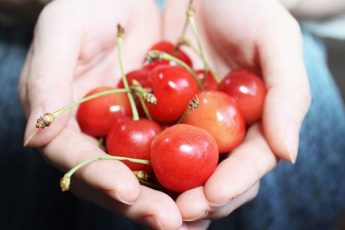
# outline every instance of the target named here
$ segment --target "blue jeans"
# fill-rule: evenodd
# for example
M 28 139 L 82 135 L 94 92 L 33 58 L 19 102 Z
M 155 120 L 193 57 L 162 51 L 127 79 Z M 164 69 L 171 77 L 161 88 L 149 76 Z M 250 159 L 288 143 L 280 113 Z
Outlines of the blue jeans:
M 333 228 L 345 209 L 345 123 L 344 106 L 327 66 L 325 50 L 322 43 L 308 33 L 304 33 L 305 61 L 309 75 L 313 98 L 312 106 L 304 122 L 301 134 L 299 156 L 296 164 L 281 163 L 278 167 L 262 179 L 260 192 L 255 200 L 237 210 L 227 218 L 213 222 L 210 229 L 328 229 Z M 0 149 L 2 156 L 0 163 L 1 180 L 0 229 L 139 229 L 143 227 L 133 222 L 115 215 L 91 204 L 77 199 L 68 193 L 61 193 L 58 186 L 58 182 L 62 174 L 46 164 L 36 150 L 22 148 L 23 135 L 25 124 L 25 119 L 20 109 L 16 88 L 19 76 L 31 36 L 31 28 L 8 28 L 0 27 L 0 131 Z

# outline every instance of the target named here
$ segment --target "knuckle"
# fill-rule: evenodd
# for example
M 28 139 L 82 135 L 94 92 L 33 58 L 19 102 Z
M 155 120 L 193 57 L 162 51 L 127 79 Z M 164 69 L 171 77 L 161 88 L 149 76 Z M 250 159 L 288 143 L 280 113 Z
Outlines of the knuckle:
M 247 202 L 251 201 L 258 195 L 260 186 L 260 182 L 258 182 L 251 188 L 250 189 L 248 196 L 248 200 Z

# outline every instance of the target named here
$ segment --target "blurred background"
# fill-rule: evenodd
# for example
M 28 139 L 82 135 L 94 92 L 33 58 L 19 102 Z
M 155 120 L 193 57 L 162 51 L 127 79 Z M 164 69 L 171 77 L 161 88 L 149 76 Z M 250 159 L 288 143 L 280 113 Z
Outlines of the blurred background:
M 328 61 L 330 68 L 335 80 L 340 88 L 343 99 L 344 101 L 345 99 L 345 41 L 338 40 L 334 39 L 326 38 L 324 40 L 327 48 L 328 54 Z M 343 29 L 345 30 L 345 25 L 344 23 Z

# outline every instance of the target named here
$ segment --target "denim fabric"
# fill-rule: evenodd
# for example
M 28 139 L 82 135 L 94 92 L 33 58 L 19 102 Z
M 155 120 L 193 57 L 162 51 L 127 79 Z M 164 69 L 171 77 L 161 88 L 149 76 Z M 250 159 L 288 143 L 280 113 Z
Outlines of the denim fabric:
M 327 66 L 324 48 L 320 42 L 309 34 L 304 33 L 305 58 L 313 95 L 313 103 L 302 127 L 299 155 L 296 165 L 281 163 L 277 168 L 262 179 L 260 192 L 256 199 L 233 213 L 228 218 L 214 222 L 209 229 L 332 229 L 345 207 L 345 163 L 345 123 L 344 106 Z M 40 156 L 38 151 L 22 148 L 22 143 L 25 119 L 20 109 L 16 88 L 19 76 L 31 36 L 31 28 L 8 28 L 0 27 L 0 149 L 2 156 L 0 163 L 1 180 L 0 202 L 0 229 L 141 229 L 139 225 L 103 210 L 92 204 L 80 201 L 68 193 L 60 193 L 58 186 L 58 181 L 62 174 L 46 164 Z
M 212 227 L 223 229 L 229 229 L 230 224 L 236 229 L 277 229 L 282 230 L 297 229 L 333 229 L 341 217 L 345 220 L 345 140 L 345 116 L 344 105 L 339 92 L 328 69 L 326 53 L 324 47 L 320 41 L 309 34 L 304 32 L 304 57 L 310 82 L 313 97 L 310 110 L 305 119 L 300 136 L 300 144 L 298 160 L 295 165 L 283 162 L 274 170 L 262 179 L 260 191 L 255 200 L 237 211 L 235 218 L 231 217 L 224 221 L 215 222 Z

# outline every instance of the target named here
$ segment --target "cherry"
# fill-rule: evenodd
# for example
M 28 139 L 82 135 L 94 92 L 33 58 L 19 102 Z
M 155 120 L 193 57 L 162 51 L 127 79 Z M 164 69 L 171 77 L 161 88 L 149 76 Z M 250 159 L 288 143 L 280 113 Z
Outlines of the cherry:
M 150 160 L 151 143 L 154 137 L 161 131 L 161 127 L 155 122 L 147 119 L 142 119 L 135 121 L 128 118 L 127 119 L 123 119 L 113 125 L 108 133 L 106 141 L 107 150 L 110 155 L 141 159 L 146 160 Z M 152 170 L 151 165 L 147 165 L 129 162 L 124 162 L 131 170 L 136 171 L 142 170 L 147 172 Z
M 152 85 L 149 76 L 149 69 L 143 68 L 141 69 L 135 70 L 130 72 L 126 74 L 126 78 L 128 82 L 129 86 L 133 85 L 132 84 L 132 81 L 135 80 L 139 82 L 143 88 L 151 88 Z M 117 85 L 118 88 L 124 88 L 123 82 L 124 81 L 120 80 Z
M 97 98 L 86 102 L 80 105 L 77 112 L 77 120 L 82 131 L 85 133 L 95 137 L 107 135 L 108 131 L 116 120 L 123 117 L 131 116 L 132 113 L 127 94 L 125 92 L 120 94 L 112 94 Z M 100 87 L 90 91 L 86 96 L 99 92 L 111 89 L 113 89 L 109 87 Z
M 214 91 L 205 91 L 198 94 L 197 96 L 199 103 L 197 108 L 189 113 L 183 123 L 193 125 L 204 129 L 210 133 L 216 140 L 220 153 L 227 153 L 239 144 L 241 143 L 245 133 L 245 123 L 243 118 L 239 111 L 236 103 L 233 98 L 222 92 Z
M 265 85 L 263 81 L 260 77 L 250 71 L 239 69 L 229 72 L 222 81 L 219 86 L 219 90 L 224 92 L 233 97 L 236 101 L 238 105 L 241 112 L 245 119 L 247 124 L 251 124 L 261 119 L 265 98 L 266 93 L 266 89 Z
M 166 41 L 163 40 L 154 44 L 149 50 L 155 50 L 162 51 L 171 55 L 179 59 L 184 62 L 191 67 L 192 67 L 192 62 L 191 60 L 185 52 L 180 49 L 182 48 L 176 48 L 176 46 L 170 42 Z M 167 61 L 159 61 L 166 64 L 166 63 L 170 63 Z
M 213 137 L 206 131 L 196 127 L 184 124 L 178 124 L 170 127 L 163 131 L 154 138 L 151 148 L 151 158 L 153 170 L 160 184 L 166 188 L 177 192 L 181 192 L 203 185 L 215 169 L 217 164 L 219 155 L 217 145 Z
M 198 87 L 192 75 L 187 71 L 181 67 L 177 66 L 164 65 L 155 67 L 150 73 L 150 78 L 151 78 L 153 94 L 157 97 L 157 104 L 153 105 L 151 104 L 147 104 L 147 107 L 152 117 L 157 121 L 166 123 L 173 122 L 179 119 L 187 108 L 190 99 L 198 93 Z
M 218 89 L 218 84 L 215 79 L 211 71 L 207 71 L 200 69 L 195 71 L 198 77 L 199 77 L 203 84 L 204 88 L 204 90 L 209 90 L 207 91 L 216 90 Z

